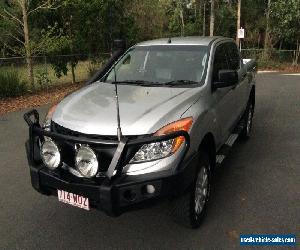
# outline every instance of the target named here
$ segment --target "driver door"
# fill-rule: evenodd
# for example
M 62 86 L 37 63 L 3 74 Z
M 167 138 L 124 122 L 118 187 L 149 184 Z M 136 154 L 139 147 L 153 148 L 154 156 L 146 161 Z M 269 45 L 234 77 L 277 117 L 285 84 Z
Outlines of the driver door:
M 226 141 L 230 134 L 235 122 L 237 114 L 236 105 L 236 97 L 234 89 L 235 85 L 223 88 L 213 89 L 212 95 L 214 102 L 214 109 L 217 123 L 219 131 L 220 139 L 219 143 L 222 144 Z M 213 63 L 212 83 L 217 82 L 219 77 L 218 74 L 219 70 L 229 70 L 229 63 L 227 57 L 227 48 L 226 43 L 221 43 L 223 44 L 218 45 L 215 51 Z

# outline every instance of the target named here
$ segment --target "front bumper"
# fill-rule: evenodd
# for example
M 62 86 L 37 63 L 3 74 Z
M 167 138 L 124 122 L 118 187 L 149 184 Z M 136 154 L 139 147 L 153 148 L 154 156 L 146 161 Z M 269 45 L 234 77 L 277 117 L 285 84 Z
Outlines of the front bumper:
M 63 190 L 89 198 L 91 207 L 104 211 L 107 215 L 116 216 L 128 210 L 138 208 L 144 205 L 151 204 L 155 201 L 165 197 L 175 196 L 185 191 L 192 182 L 194 177 L 197 166 L 196 155 L 186 158 L 186 153 L 189 148 L 189 136 L 185 131 L 180 131 L 166 136 L 154 137 L 148 137 L 131 140 L 124 140 L 120 142 L 90 140 L 80 137 L 75 137 L 62 135 L 44 130 L 40 128 L 38 115 L 37 111 L 31 111 L 23 115 L 29 126 L 29 139 L 26 143 L 26 149 L 30 170 L 32 186 L 39 192 L 46 195 L 57 195 L 57 189 Z M 105 145 L 109 144 L 116 143 L 121 150 L 117 150 L 105 175 L 93 180 L 77 177 L 67 173 L 59 169 L 52 171 L 45 167 L 40 160 L 39 151 L 39 141 L 43 136 L 47 136 L 57 140 L 65 140 L 89 144 Z M 128 146 L 138 146 L 147 143 L 175 138 L 178 136 L 184 136 L 186 141 L 184 152 L 175 170 L 170 170 L 140 175 L 130 176 L 122 174 L 123 167 L 127 164 L 124 155 Z M 156 191 L 152 193 L 147 192 L 147 185 L 152 185 Z M 33 115 L 35 119 L 33 122 L 30 118 Z

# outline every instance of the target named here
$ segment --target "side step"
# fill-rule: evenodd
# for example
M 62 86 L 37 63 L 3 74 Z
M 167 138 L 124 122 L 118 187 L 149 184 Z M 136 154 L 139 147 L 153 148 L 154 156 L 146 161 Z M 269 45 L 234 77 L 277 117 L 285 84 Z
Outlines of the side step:
M 220 166 L 229 153 L 232 147 L 239 136 L 239 135 L 243 129 L 243 127 L 244 127 L 242 122 L 240 122 L 240 123 L 233 132 L 228 138 L 224 145 L 221 147 L 217 153 L 216 158 L 216 167 L 220 167 Z

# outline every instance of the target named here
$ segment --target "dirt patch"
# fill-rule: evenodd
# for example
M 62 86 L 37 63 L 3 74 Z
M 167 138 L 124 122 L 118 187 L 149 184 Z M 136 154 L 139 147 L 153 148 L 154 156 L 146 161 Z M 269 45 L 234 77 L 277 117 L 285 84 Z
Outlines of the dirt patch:
M 14 98 L 12 98 L 0 99 L 0 115 L 7 114 L 5 113 L 16 111 L 27 108 L 36 107 L 51 103 L 59 102 L 66 95 L 73 92 L 78 89 L 84 85 L 84 83 L 79 83 L 75 84 L 72 84 L 60 86 L 49 90 L 40 91 L 40 92 L 34 94 L 26 95 Z

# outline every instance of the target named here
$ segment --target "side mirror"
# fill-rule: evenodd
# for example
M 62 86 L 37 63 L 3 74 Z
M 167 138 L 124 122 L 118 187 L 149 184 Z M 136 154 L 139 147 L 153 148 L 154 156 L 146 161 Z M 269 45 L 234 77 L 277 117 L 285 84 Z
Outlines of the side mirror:
M 227 87 L 236 85 L 238 82 L 238 75 L 237 71 L 233 70 L 219 70 L 218 74 L 219 78 L 219 81 L 213 83 L 213 87 L 214 89 Z

